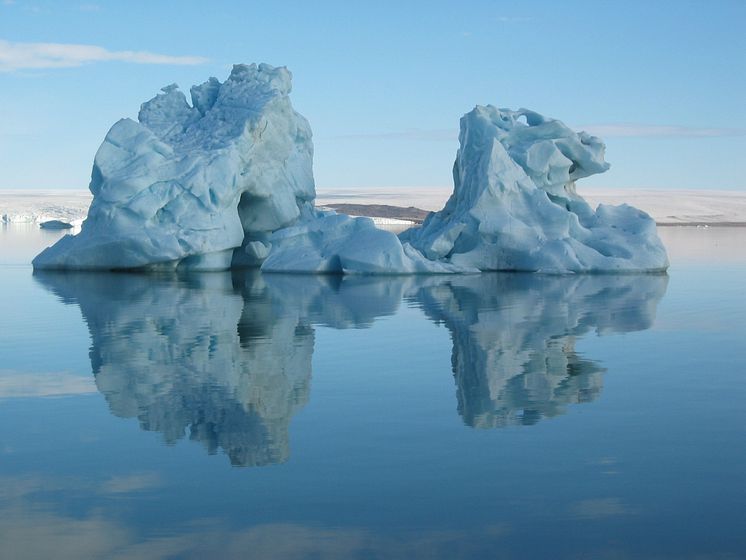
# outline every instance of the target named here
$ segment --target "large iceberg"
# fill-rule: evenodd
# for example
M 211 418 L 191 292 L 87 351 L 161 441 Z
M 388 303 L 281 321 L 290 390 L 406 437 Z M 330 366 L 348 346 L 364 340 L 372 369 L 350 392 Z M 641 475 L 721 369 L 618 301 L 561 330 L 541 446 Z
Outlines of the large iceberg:
M 663 271 L 669 263 L 650 216 L 629 206 L 600 206 L 595 212 L 575 191 L 575 180 L 607 169 L 602 141 L 584 133 L 577 134 L 560 122 L 527 110 L 514 111 L 479 106 L 462 118 L 459 150 L 454 168 L 455 191 L 443 210 L 399 236 L 375 227 L 374 221 L 316 209 L 312 166 L 313 150 L 310 125 L 290 104 L 291 76 L 287 69 L 263 65 L 236 65 L 225 83 L 213 78 L 190 89 L 191 105 L 175 84 L 141 106 L 137 122 L 123 118 L 112 127 L 95 157 L 90 186 L 94 198 L 80 234 L 65 237 L 33 259 L 35 269 L 183 269 L 216 270 L 249 265 L 270 272 L 362 273 L 366 274 L 443 273 L 507 270 L 552 272 Z
M 175 267 L 224 269 L 230 267 L 235 249 L 245 244 L 260 256 L 265 249 L 252 241 L 255 236 L 292 224 L 304 211 L 312 211 L 313 194 L 311 129 L 307 121 L 292 109 L 288 96 L 291 79 L 288 70 L 264 65 L 237 65 L 223 84 L 214 78 L 190 89 L 192 105 L 175 85 L 163 88 L 162 93 L 142 105 L 137 122 L 123 118 L 110 129 L 95 157 L 90 186 L 94 199 L 79 235 L 65 237 L 33 261 L 36 268 L 99 269 Z

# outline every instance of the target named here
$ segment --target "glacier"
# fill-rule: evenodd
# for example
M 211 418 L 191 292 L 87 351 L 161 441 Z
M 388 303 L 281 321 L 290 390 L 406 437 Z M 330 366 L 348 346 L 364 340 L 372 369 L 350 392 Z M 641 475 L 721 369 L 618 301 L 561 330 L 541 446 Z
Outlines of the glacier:
M 66 236 L 33 259 L 36 269 L 71 269 L 222 270 L 234 267 L 259 267 L 266 272 L 370 274 L 467 273 L 495 270 L 558 273 L 599 272 L 662 272 L 669 266 L 666 251 L 656 233 L 654 221 L 646 213 L 626 205 L 590 207 L 575 191 L 575 180 L 608 170 L 602 140 L 531 111 L 478 106 L 461 119 L 460 144 L 454 168 L 454 192 L 443 209 L 400 235 L 376 227 L 373 220 L 315 208 L 312 131 L 307 120 L 293 109 L 290 100 L 291 74 L 285 67 L 237 64 L 223 83 L 214 77 L 190 89 L 191 105 L 175 83 L 141 106 L 137 121 L 124 118 L 113 125 L 95 156 L 90 185 L 94 199 L 80 233 Z

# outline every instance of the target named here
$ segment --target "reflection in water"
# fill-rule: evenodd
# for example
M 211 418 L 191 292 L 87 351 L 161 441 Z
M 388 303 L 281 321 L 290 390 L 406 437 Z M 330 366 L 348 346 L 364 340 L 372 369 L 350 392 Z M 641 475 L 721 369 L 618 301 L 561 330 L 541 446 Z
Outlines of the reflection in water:
M 452 366 L 456 382 L 459 413 L 468 425 L 481 428 L 518 424 L 531 425 L 543 418 L 562 414 L 565 404 L 589 402 L 600 393 L 605 369 L 592 360 L 583 359 L 575 350 L 576 339 L 594 328 L 600 333 L 627 332 L 649 328 L 653 321 L 657 304 L 665 292 L 668 277 L 657 275 L 635 276 L 556 276 L 504 274 L 457 277 L 417 290 L 412 296 L 433 321 L 443 322 L 449 330 L 453 341 Z
M 368 328 L 379 316 L 395 314 L 403 298 L 421 307 L 431 320 L 447 325 L 453 340 L 452 364 L 457 386 L 458 411 L 469 426 L 482 427 L 534 423 L 543 417 L 560 414 L 566 404 L 592 400 L 601 390 L 603 367 L 578 355 L 574 349 L 576 338 L 595 328 L 600 332 L 624 332 L 649 328 L 667 283 L 666 276 L 605 276 L 553 277 L 511 274 L 488 274 L 454 277 L 393 277 L 389 278 L 262 275 L 248 270 L 181 277 L 91 273 L 36 273 L 36 278 L 65 302 L 78 304 L 91 333 L 90 359 L 97 386 L 116 416 L 138 418 L 143 429 L 161 432 L 168 443 L 177 441 L 187 432 L 213 453 L 222 448 L 235 466 L 267 465 L 288 460 L 288 429 L 291 418 L 309 399 L 315 324 L 335 328 Z
M 79 305 L 90 330 L 92 342 L 90 358 L 98 389 L 106 398 L 113 413 L 121 417 L 137 417 L 143 429 L 162 432 L 167 443 L 176 442 L 188 428 L 191 439 L 202 442 L 211 454 L 221 447 L 234 465 L 263 465 L 285 461 L 288 455 L 287 429 L 290 418 L 308 399 L 314 333 L 303 318 L 275 305 L 258 283 L 249 284 L 244 291 L 234 289 L 230 275 L 205 274 L 183 279 L 121 274 L 55 274 L 38 277 L 66 301 L 73 301 Z

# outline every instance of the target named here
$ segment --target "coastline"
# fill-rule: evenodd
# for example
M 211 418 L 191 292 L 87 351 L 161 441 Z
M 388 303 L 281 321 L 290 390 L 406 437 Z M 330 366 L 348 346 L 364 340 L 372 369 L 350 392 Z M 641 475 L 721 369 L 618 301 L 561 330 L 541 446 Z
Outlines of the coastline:
M 629 204 L 649 213 L 660 227 L 746 227 L 746 191 L 702 190 L 618 189 L 582 188 L 578 191 L 594 208 L 599 204 Z M 352 214 L 370 217 L 380 225 L 418 223 L 427 212 L 441 209 L 452 192 L 450 187 L 379 187 L 375 188 L 317 188 L 317 207 L 334 208 L 354 207 Z M 39 223 L 52 218 L 69 222 L 85 218 L 92 196 L 88 190 L 41 189 L 37 190 L 0 189 L 0 223 Z

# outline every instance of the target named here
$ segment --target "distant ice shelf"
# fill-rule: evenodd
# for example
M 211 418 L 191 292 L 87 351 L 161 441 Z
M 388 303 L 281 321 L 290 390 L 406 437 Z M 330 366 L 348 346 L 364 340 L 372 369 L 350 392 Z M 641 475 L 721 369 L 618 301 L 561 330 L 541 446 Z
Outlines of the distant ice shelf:
M 602 141 L 585 133 L 575 133 L 559 121 L 524 109 L 517 111 L 479 105 L 461 119 L 460 145 L 454 167 L 454 192 L 444 208 L 398 236 L 376 227 L 375 220 L 316 209 L 312 165 L 313 149 L 310 125 L 290 104 L 291 74 L 285 67 L 238 64 L 224 83 L 214 78 L 190 89 L 191 104 L 174 84 L 141 106 L 137 122 L 125 118 L 114 124 L 95 156 L 90 186 L 94 198 L 80 234 L 64 237 L 33 259 L 35 269 L 171 269 L 216 270 L 242 266 L 261 267 L 263 271 L 360 274 L 461 273 L 498 270 L 562 273 L 593 272 L 657 272 L 666 270 L 669 261 L 650 216 L 630 206 L 600 206 L 595 212 L 575 191 L 575 180 L 608 170 Z
M 80 191 L 58 190 L 53 191 L 47 190 L 2 190 L 0 194 L 0 221 L 4 224 L 41 224 L 48 221 L 56 220 L 68 223 L 75 227 L 79 227 L 86 215 L 91 202 L 91 196 L 89 192 Z

